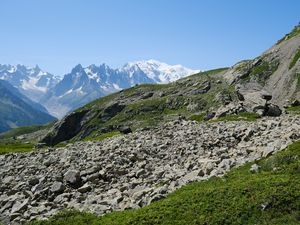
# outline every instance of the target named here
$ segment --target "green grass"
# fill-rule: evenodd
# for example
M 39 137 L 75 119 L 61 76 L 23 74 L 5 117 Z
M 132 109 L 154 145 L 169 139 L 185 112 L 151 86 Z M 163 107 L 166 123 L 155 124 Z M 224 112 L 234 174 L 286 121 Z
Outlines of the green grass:
M 295 65 L 299 59 L 300 57 L 300 49 L 298 49 L 291 62 L 290 61 L 289 69 L 292 69 Z
M 34 148 L 33 144 L 17 143 L 9 143 L 5 144 L 0 144 L 0 154 L 12 153 L 23 152 L 28 152 L 33 150 Z
M 288 34 L 284 35 L 286 36 L 284 37 L 277 42 L 277 45 L 281 43 L 286 40 L 288 40 L 300 34 L 300 26 L 298 25 L 299 26 L 295 26 L 293 30 Z
M 51 122 L 45 125 L 39 125 L 27 126 L 15 128 L 9 131 L 0 134 L 0 139 L 6 139 L 18 136 L 35 132 L 42 129 L 50 128 L 55 122 Z
M 225 71 L 229 69 L 228 67 L 223 67 L 225 68 L 221 68 L 209 70 L 201 72 L 198 73 L 190 76 L 188 76 L 188 78 L 192 78 L 198 76 L 205 76 L 218 74 Z M 183 80 L 187 78 L 183 78 L 178 81 Z
M 294 114 L 300 114 L 300 106 L 292 106 L 294 107 L 290 107 L 286 109 L 286 111 Z
M 203 114 L 195 114 L 193 115 L 188 119 L 199 122 L 203 122 L 205 117 L 205 116 L 204 112 Z
M 295 73 L 295 78 L 297 82 L 296 85 L 298 91 L 300 88 L 300 73 Z
M 261 117 L 258 114 L 249 112 L 243 112 L 237 115 L 227 115 L 223 117 L 217 118 L 219 119 L 212 120 L 212 122 L 229 121 L 255 121 Z
M 118 136 L 122 134 L 119 132 L 108 132 L 110 133 L 105 133 L 98 136 L 90 136 L 84 139 L 84 141 L 100 141 L 114 136 Z
M 255 67 L 254 68 L 251 72 L 251 75 L 259 75 L 263 73 L 267 70 L 269 69 L 269 63 L 265 61 L 264 60 L 261 64 Z
M 246 76 L 241 79 L 245 82 L 249 82 L 251 80 L 255 80 L 262 84 L 265 84 L 265 82 L 277 69 L 279 65 L 279 61 L 277 60 L 276 60 L 269 62 L 267 61 L 263 61 L 259 64 L 252 68 L 250 72 L 247 76 Z
M 94 224 L 117 225 L 134 224 L 138 225 L 147 224 L 177 224 L 202 225 L 206 224 L 213 225 L 236 225 L 241 224 L 245 225 L 256 224 L 300 224 L 300 142 L 298 141 L 291 145 L 285 150 L 265 159 L 256 162 L 261 168 L 258 173 L 251 173 L 249 170 L 252 163 L 247 164 L 241 167 L 233 169 L 222 178 L 213 178 L 207 181 L 201 182 L 195 182 L 183 187 L 171 194 L 166 198 L 141 209 L 110 213 L 102 217 L 98 217 L 92 214 L 86 212 L 70 211 L 65 211 L 51 218 L 47 221 L 36 221 L 29 224 L 36 225 L 67 225 Z

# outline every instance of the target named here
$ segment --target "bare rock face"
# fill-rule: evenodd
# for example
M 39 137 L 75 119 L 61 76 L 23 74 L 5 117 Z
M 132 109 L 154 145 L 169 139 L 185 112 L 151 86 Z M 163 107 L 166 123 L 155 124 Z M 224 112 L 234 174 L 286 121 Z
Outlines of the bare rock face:
M 104 121 L 106 121 L 113 117 L 118 113 L 122 111 L 125 107 L 125 105 L 120 104 L 117 102 L 115 103 L 114 103 L 110 105 L 105 108 L 104 109 L 102 114 L 101 115 L 101 119 Z
M 255 122 L 236 121 L 238 122 L 199 123 L 182 119 L 166 123 L 155 129 L 140 131 L 95 142 L 79 142 L 57 149 L 38 150 L 26 153 L 0 155 L 0 220 L 5 224 L 19 224 L 38 218 L 47 218 L 63 209 L 84 209 L 100 215 L 108 212 L 133 208 L 139 208 L 163 198 L 169 193 L 190 182 L 206 180 L 215 176 L 221 176 L 230 169 L 272 154 L 284 148 L 299 138 L 300 118 L 289 115 L 284 116 L 263 118 Z M 257 168 L 253 165 L 252 172 L 257 172 Z M 46 163 L 50 159 L 51 163 Z
M 231 103 L 223 107 L 220 107 L 217 111 L 215 115 L 215 118 L 218 118 L 223 117 L 227 115 L 236 115 L 243 112 L 246 112 L 246 110 L 242 104 L 236 103 Z
M 62 141 L 67 140 L 68 140 L 73 137 L 79 132 L 81 127 L 81 123 L 84 117 L 88 111 L 84 110 L 79 112 L 74 112 L 68 115 L 61 120 L 61 121 L 57 122 L 50 132 L 41 140 L 41 142 L 46 144 L 52 146 Z
M 250 112 L 254 112 L 260 115 L 261 116 L 267 116 L 276 117 L 281 115 L 282 111 L 279 106 L 271 103 L 270 102 L 272 99 L 272 95 L 266 91 L 262 89 L 260 85 L 252 83 L 253 84 L 249 83 L 242 86 L 237 86 L 238 92 L 243 106 L 245 110 L 246 111 Z

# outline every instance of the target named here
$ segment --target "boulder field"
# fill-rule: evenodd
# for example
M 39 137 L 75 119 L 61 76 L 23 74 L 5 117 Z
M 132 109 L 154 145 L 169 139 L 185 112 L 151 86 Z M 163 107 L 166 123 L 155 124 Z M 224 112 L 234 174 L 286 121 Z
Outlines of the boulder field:
M 190 182 L 206 180 L 215 176 L 221 176 L 233 167 L 242 165 L 270 155 L 285 148 L 295 140 L 299 138 L 300 122 L 300 117 L 288 115 L 274 118 L 266 117 L 255 122 L 235 121 L 237 122 L 201 123 L 179 119 L 165 124 L 154 129 L 137 131 L 126 135 L 112 137 L 101 141 L 87 142 L 78 142 L 62 148 L 48 148 L 26 153 L 19 153 L 0 155 L 0 209 L 1 221 L 5 224 L 23 224 L 34 219 L 44 219 L 64 209 L 74 209 L 90 211 L 99 215 L 113 211 L 141 207 L 163 198 L 169 193 Z M 252 172 L 257 170 L 254 163 Z

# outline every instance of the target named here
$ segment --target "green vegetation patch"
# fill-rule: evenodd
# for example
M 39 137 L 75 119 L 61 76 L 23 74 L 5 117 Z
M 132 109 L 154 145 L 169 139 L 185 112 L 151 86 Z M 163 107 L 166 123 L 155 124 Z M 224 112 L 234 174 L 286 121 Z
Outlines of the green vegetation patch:
M 281 43 L 286 40 L 288 40 L 300 34 L 300 25 L 296 26 L 295 26 L 293 30 L 288 34 L 284 35 L 286 36 L 284 37 L 277 42 L 277 45 Z
M 261 117 L 258 114 L 250 112 L 243 112 L 236 115 L 227 115 L 223 117 L 221 117 L 215 120 L 210 121 L 212 122 L 229 121 L 255 121 Z
M 289 69 L 292 69 L 295 65 L 299 59 L 300 57 L 300 49 L 298 49 L 291 62 L 290 61 Z
M 300 142 L 298 141 L 291 145 L 285 150 L 265 159 L 256 162 L 260 167 L 259 173 L 251 173 L 249 169 L 253 163 L 250 163 L 238 168 L 234 168 L 222 178 L 213 178 L 207 181 L 199 182 L 194 182 L 179 189 L 164 199 L 153 203 L 141 209 L 118 212 L 114 212 L 101 217 L 86 212 L 72 211 L 65 211 L 51 218 L 47 221 L 36 221 L 29 224 L 36 225 L 69 225 L 94 224 L 117 225 L 133 224 L 137 225 L 162 224 L 177 224 L 202 225 L 206 224 L 215 225 L 223 225 L 278 224 L 300 224 Z
M 294 114 L 300 114 L 300 106 L 292 106 L 294 107 L 290 107 L 286 109 L 286 111 Z
M 203 122 L 205 117 L 205 116 L 204 112 L 203 114 L 195 114 L 193 115 L 188 119 L 199 122 Z
M 300 87 L 300 73 L 295 73 L 295 78 L 297 82 L 297 86 L 296 86 L 299 91 Z
M 265 82 L 277 69 L 279 65 L 279 61 L 277 60 L 271 61 L 271 62 L 263 60 L 263 61 L 251 69 L 250 73 L 246 76 L 242 78 L 244 82 L 248 82 L 252 80 L 254 80 L 262 84 L 265 84 Z
M 56 121 L 49 123 L 45 125 L 39 125 L 27 126 L 15 128 L 11 130 L 4 133 L 0 134 L 0 139 L 5 139 L 12 138 L 18 136 L 35 132 L 43 129 L 50 128 L 55 122 Z
M 207 75 L 205 76 L 218 74 L 225 71 L 229 69 L 228 67 L 223 67 L 225 68 L 221 68 L 209 70 L 201 72 L 198 73 L 190 76 L 187 78 L 192 78 L 196 76 L 202 76 Z M 185 79 L 184 77 L 183 79 Z
M 117 131 L 118 132 L 111 132 L 102 134 L 98 136 L 90 136 L 84 139 L 84 141 L 99 141 L 112 137 L 121 135 L 121 133 Z
M 21 152 L 28 152 L 33 150 L 34 148 L 33 144 L 29 143 L 9 143 L 5 144 L 0 144 L 0 154 L 12 153 Z

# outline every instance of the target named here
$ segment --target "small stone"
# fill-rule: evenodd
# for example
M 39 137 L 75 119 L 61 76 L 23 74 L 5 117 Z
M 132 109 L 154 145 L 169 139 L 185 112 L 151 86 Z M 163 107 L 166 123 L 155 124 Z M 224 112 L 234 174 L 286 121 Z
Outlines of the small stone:
M 57 193 L 62 193 L 64 191 L 65 187 L 63 184 L 64 183 L 58 182 L 54 182 L 52 185 L 50 190 L 52 191 L 50 192 Z
M 2 181 L 3 184 L 8 184 L 12 182 L 13 180 L 14 182 L 14 177 L 12 176 L 9 176 L 5 177 Z
M 89 181 L 93 181 L 99 178 L 100 176 L 100 174 L 99 173 L 95 173 L 90 175 L 87 177 L 88 182 Z
M 156 194 L 156 195 L 152 197 L 149 201 L 149 203 L 152 203 L 161 199 L 164 198 L 164 195 L 160 194 Z
M 81 193 L 85 193 L 91 191 L 92 187 L 91 189 L 91 186 L 87 183 L 82 186 L 83 187 L 78 188 L 78 191 Z
M 256 164 L 253 164 L 250 169 L 250 172 L 253 173 L 258 173 L 260 168 L 260 166 Z
M 123 127 L 119 128 L 119 131 L 124 134 L 128 134 L 133 132 L 132 131 L 130 127 Z
M 136 177 L 139 177 L 145 174 L 147 172 L 143 169 L 141 169 L 136 172 Z
M 28 184 L 32 186 L 37 185 L 39 183 L 39 179 L 35 177 L 33 177 L 28 180 Z
M 64 178 L 66 182 L 72 185 L 78 185 L 76 184 L 80 183 L 81 180 L 80 176 L 80 172 L 76 170 L 71 170 L 67 171 L 64 175 Z
M 18 201 L 13 204 L 15 205 L 13 205 L 11 210 L 11 214 L 18 213 L 26 209 L 29 203 L 29 199 L 27 199 L 22 202 L 22 203 Z

